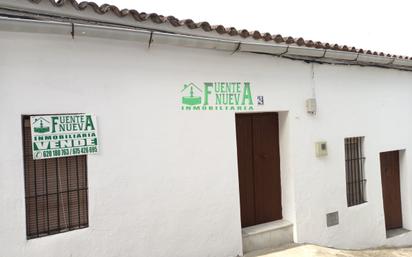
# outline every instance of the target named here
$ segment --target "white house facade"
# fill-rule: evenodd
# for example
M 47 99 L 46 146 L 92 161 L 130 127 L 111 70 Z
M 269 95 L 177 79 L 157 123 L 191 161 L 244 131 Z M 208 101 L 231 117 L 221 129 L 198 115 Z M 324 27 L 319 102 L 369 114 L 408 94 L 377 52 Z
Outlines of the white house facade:
M 74 1 L 62 1 L 56 5 L 49 1 L 1 0 L 0 5 L 0 143 L 0 256 L 56 257 L 114 256 L 181 257 L 205 256 L 228 257 L 240 256 L 250 250 L 293 242 L 354 249 L 412 244 L 412 121 L 409 115 L 412 108 L 412 60 L 313 43 L 266 40 L 265 36 L 219 33 L 219 27 L 209 31 L 205 24 L 192 28 L 190 21 L 176 27 L 159 15 L 137 22 L 132 11 L 117 13 L 113 6 L 94 8 L 91 4 L 80 6 Z M 31 156 L 29 117 L 56 114 L 93 114 L 96 119 L 99 145 L 98 153 L 80 157 L 61 157 L 34 161 Z M 66 191 L 61 191 L 63 186 L 60 172 L 67 172 Z M 70 185 L 69 170 L 74 166 L 76 177 Z

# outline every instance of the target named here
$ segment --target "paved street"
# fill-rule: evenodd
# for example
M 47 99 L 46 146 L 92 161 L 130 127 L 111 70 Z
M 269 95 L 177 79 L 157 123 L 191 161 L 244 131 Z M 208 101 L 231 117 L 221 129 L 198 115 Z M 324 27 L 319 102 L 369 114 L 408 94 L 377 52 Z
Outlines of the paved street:
M 250 253 L 244 256 L 249 257 L 408 257 L 412 256 L 412 247 L 406 248 L 392 248 L 388 249 L 384 248 L 380 249 L 374 249 L 357 251 L 343 250 L 332 249 L 313 245 L 290 245 L 290 246 L 282 248 L 271 250 L 259 251 Z

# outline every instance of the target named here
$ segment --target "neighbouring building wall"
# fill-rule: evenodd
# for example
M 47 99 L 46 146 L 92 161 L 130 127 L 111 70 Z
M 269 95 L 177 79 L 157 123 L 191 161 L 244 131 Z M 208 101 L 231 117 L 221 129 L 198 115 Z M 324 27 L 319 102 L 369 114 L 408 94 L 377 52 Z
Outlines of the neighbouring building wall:
M 411 221 L 409 213 L 411 198 L 406 192 L 412 185 L 410 178 L 410 170 L 402 167 L 410 158 L 412 119 L 408 118 L 412 105 L 411 73 L 399 71 L 374 68 L 321 65 L 316 65 L 314 80 L 318 105 L 318 112 L 315 118 L 305 115 L 297 116 L 292 127 L 296 130 L 292 132 L 300 146 L 295 154 L 301 157 L 295 164 L 296 182 L 296 205 L 298 237 L 300 241 L 308 241 L 324 245 L 347 248 L 363 248 L 381 245 L 403 245 L 412 243 L 411 233 L 386 240 L 382 195 L 379 153 L 385 151 L 406 149 L 401 156 L 401 182 L 404 225 L 408 228 Z M 344 137 L 364 136 L 366 191 L 366 203 L 347 208 L 346 199 Z M 328 141 L 329 154 L 326 158 L 314 158 L 314 141 Z M 326 228 L 326 213 L 339 211 L 340 225 Z
M 180 106 L 181 90 L 184 83 L 201 83 L 211 81 L 250 81 L 254 96 L 265 96 L 265 104 L 254 111 L 280 111 L 280 134 L 283 205 L 284 217 L 295 223 L 295 241 L 315 243 L 337 247 L 363 248 L 387 244 L 398 245 L 412 242 L 411 234 L 386 241 L 380 181 L 379 151 L 405 149 L 401 177 L 411 181 L 406 163 L 410 158 L 412 120 L 408 116 L 412 103 L 412 73 L 374 68 L 310 64 L 268 56 L 174 47 L 154 44 L 149 50 L 146 44 L 126 41 L 53 35 L 0 32 L 0 109 L 2 120 L 0 125 L 0 197 L 0 236 L 1 256 L 31 256 L 35 257 L 74 256 L 180 256 L 236 256 L 242 253 L 235 124 L 235 116 L 233 111 L 181 111 Z M 21 124 L 21 114 L 71 113 L 86 112 L 96 114 L 98 120 L 101 154 L 88 156 L 89 210 L 89 228 L 26 241 Z M 365 136 L 367 203 L 348 208 L 346 204 L 346 191 L 343 139 L 350 136 Z M 323 158 L 315 158 L 314 141 L 323 140 L 328 141 L 329 155 Z M 313 96 L 314 90 L 318 101 L 318 114 L 314 116 L 306 113 L 305 100 Z M 339 210 L 340 225 L 327 228 L 325 214 Z M 402 202 L 406 211 L 410 210 L 408 193 L 411 183 L 402 182 Z M 406 216 L 405 224 L 412 224 Z

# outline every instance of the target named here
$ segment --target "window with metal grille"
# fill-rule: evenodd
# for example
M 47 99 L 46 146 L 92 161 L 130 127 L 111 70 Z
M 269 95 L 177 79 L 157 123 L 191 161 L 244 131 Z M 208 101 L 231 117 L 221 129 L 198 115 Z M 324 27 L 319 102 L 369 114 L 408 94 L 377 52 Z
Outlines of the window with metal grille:
M 364 171 L 364 167 L 365 159 L 363 151 L 363 145 L 364 137 L 353 137 L 351 138 L 345 138 L 345 149 L 346 171 L 346 182 L 347 202 L 349 207 L 360 204 L 366 202 L 366 181 Z
M 27 238 L 30 239 L 73 230 L 88 227 L 88 198 L 87 175 L 87 155 L 47 159 L 41 160 L 33 160 L 32 154 L 30 120 L 29 116 L 23 116 L 23 123 L 24 170 L 25 184 L 26 216 L 26 226 Z

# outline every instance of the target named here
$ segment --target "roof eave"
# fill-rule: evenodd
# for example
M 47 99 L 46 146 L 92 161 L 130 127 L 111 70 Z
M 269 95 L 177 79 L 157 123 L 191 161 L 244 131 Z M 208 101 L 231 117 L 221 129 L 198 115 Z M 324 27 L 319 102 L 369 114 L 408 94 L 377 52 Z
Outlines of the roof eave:
M 232 52 L 245 52 L 274 55 L 294 59 L 325 63 L 333 63 L 381 67 L 405 70 L 412 70 L 412 60 L 388 56 L 383 56 L 346 51 L 300 46 L 294 44 L 278 43 L 274 41 L 255 40 L 238 36 L 219 35 L 215 32 L 208 32 L 198 29 L 189 29 L 185 27 L 175 27 L 167 23 L 158 24 L 145 21 L 137 23 L 136 20 L 126 17 L 121 19 L 109 12 L 104 15 L 98 14 L 94 10 L 85 9 L 81 11 L 77 10 L 70 5 L 66 5 L 56 8 L 46 1 L 42 1 L 38 4 L 27 5 L 27 0 L 3 0 L 0 4 L 1 12 L 5 13 L 9 12 L 20 15 L 33 20 L 14 18 L 1 18 L 0 30 L 64 34 L 75 36 L 99 37 L 146 42 L 150 44 L 167 44 L 180 46 L 222 50 Z M 35 21 L 36 17 L 42 21 Z

